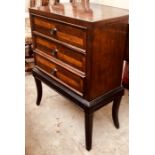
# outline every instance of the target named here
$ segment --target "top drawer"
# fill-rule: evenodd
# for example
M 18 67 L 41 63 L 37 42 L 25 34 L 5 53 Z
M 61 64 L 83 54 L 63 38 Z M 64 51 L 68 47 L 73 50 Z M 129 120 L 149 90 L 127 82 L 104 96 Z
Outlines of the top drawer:
M 86 29 L 81 29 L 83 28 L 78 27 L 68 24 L 55 21 L 41 17 L 33 16 L 33 30 L 40 32 L 51 37 L 64 42 L 68 43 L 77 47 L 79 47 L 85 49 L 86 47 Z

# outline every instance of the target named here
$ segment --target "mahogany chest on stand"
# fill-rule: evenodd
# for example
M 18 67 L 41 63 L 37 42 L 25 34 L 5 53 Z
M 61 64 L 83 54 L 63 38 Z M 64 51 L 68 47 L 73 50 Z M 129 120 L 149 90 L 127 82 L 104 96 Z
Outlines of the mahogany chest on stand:
M 113 100 L 112 115 L 115 127 L 119 129 L 118 112 L 120 103 L 124 90 L 121 83 L 123 62 L 124 56 L 124 51 L 126 43 L 128 16 L 128 10 L 97 4 L 90 3 L 90 9 L 72 7 L 72 3 L 65 3 L 58 7 L 47 6 L 35 7 L 29 9 L 30 14 L 33 43 L 34 56 L 35 60 L 35 66 L 33 70 L 33 74 L 37 88 L 37 105 L 39 105 L 42 97 L 42 82 L 46 84 L 59 93 L 72 101 L 78 105 L 84 110 L 85 116 L 85 127 L 86 149 L 90 151 L 92 143 L 92 133 L 93 113 Z

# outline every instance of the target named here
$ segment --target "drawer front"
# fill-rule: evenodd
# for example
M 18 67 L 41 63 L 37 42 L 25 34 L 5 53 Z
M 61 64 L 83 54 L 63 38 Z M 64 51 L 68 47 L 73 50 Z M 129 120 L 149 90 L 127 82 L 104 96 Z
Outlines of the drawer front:
M 43 38 L 44 37 L 35 36 L 35 40 L 36 44 L 35 43 L 36 48 L 51 56 L 56 58 L 76 68 L 84 72 L 85 72 L 85 55 L 81 53 L 77 52 L 65 47 L 50 40 Z
M 78 91 L 79 92 L 78 94 L 82 95 L 83 91 L 83 78 L 74 74 L 71 72 L 56 64 L 40 55 L 35 53 L 35 61 L 36 65 L 42 69 L 46 72 L 53 78 L 56 80 L 57 80 L 63 84 L 67 85 L 68 86 L 70 87 L 68 88 L 72 88 Z
M 56 39 L 70 44 L 84 49 L 86 48 L 86 34 L 85 30 L 72 26 L 65 24 L 53 21 L 38 17 L 34 17 L 33 19 L 34 25 L 34 30 L 42 33 Z

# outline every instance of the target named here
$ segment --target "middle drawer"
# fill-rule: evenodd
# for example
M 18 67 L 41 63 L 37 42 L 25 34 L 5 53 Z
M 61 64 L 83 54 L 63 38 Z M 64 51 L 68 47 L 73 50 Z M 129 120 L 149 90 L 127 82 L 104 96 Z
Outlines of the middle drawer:
M 35 38 L 36 48 L 49 55 L 50 56 L 54 57 L 74 67 L 84 72 L 85 72 L 85 62 L 86 62 L 85 58 L 85 54 L 83 53 L 82 53 L 75 51 L 72 50 L 52 41 L 36 35 Z

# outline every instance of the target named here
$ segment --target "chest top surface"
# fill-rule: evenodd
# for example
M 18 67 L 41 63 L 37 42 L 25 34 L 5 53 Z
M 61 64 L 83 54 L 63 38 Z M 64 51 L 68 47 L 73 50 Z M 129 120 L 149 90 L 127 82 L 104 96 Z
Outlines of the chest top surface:
M 88 22 L 95 22 L 103 20 L 111 19 L 119 17 L 128 16 L 128 10 L 104 5 L 91 3 L 88 5 L 87 6 L 83 4 L 79 4 L 77 7 L 73 7 L 71 3 L 63 3 L 58 5 L 53 7 L 54 6 L 48 6 L 34 7 L 29 10 L 40 11 L 38 12 L 42 13 L 49 15 L 52 14 L 65 17 L 71 18 Z

